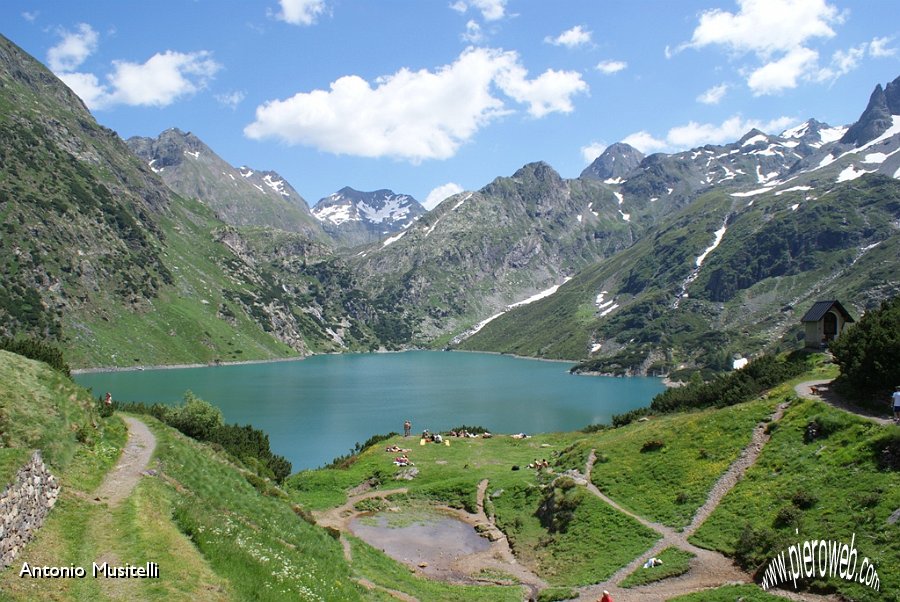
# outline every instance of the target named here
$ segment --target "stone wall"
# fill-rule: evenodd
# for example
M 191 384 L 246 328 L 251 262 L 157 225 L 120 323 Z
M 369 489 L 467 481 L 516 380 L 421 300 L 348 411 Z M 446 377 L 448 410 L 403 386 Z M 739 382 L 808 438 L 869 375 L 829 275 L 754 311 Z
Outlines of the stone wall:
M 59 494 L 60 487 L 57 480 L 49 471 L 42 459 L 40 451 L 35 451 L 30 460 L 19 469 L 13 481 L 0 494 L 0 569 L 5 568 L 11 564 L 27 542 L 32 539 L 55 503 Z

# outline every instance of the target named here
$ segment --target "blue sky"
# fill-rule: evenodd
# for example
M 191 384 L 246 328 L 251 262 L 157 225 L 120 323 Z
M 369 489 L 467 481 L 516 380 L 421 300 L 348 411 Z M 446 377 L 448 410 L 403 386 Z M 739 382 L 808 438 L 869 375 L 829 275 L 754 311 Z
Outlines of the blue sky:
M 900 5 L 894 0 L 691 0 L 638 2 L 513 0 L 194 0 L 51 2 L 7 0 L 0 4 L 0 32 L 51 68 L 84 99 L 99 122 L 123 136 L 155 136 L 170 126 L 193 132 L 229 163 L 279 171 L 311 204 L 346 185 L 363 191 L 385 188 L 434 202 L 452 191 L 476 189 L 533 161 L 545 160 L 566 177 L 575 177 L 607 145 L 624 139 L 647 153 L 734 141 L 753 126 L 775 134 L 810 117 L 839 126 L 857 119 L 875 85 L 900 76 Z

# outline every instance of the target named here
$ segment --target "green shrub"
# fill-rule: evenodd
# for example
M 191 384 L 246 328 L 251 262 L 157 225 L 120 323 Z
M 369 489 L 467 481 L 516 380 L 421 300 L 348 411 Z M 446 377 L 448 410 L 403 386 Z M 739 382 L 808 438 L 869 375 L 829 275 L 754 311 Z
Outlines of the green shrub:
M 880 469 L 885 470 L 896 471 L 900 470 L 900 432 L 895 428 L 889 433 L 875 440 L 872 444 L 872 450 L 875 456 L 876 461 Z
M 780 549 L 779 542 L 779 537 L 772 529 L 762 528 L 757 530 L 748 524 L 743 529 L 735 547 L 734 558 L 743 569 L 753 572 L 763 565 Z
M 38 339 L 27 337 L 20 337 L 12 338 L 4 337 L 0 339 L 0 349 L 8 351 L 32 359 L 44 362 L 67 376 L 70 376 L 70 367 L 65 361 L 61 350 L 53 344 Z
M 666 444 L 661 440 L 647 440 L 642 446 L 640 452 L 644 453 L 656 451 L 663 448 Z
M 195 439 L 203 441 L 209 441 L 215 429 L 223 424 L 223 419 L 221 411 L 210 403 L 195 396 L 191 391 L 187 391 L 184 396 L 184 404 L 174 410 L 169 423 L 183 433 Z
M 851 418 L 847 415 L 841 414 L 830 413 L 821 416 L 817 416 L 808 423 L 804 435 L 804 442 L 809 443 L 818 439 L 824 439 L 848 426 L 852 424 Z
M 837 340 L 832 342 L 829 348 L 841 371 L 840 382 L 855 393 L 872 394 L 884 393 L 884 399 L 888 398 L 886 393 L 900 382 L 900 296 L 883 302 L 879 308 L 866 312 L 854 327 L 846 330 Z
M 258 476 L 271 478 L 280 484 L 290 475 L 292 467 L 290 461 L 271 452 L 268 434 L 249 425 L 223 424 L 221 410 L 187 391 L 184 397 L 185 404 L 175 407 L 170 407 L 158 403 L 154 404 L 113 402 L 112 408 L 123 411 L 151 415 L 170 426 L 195 439 L 219 446 L 234 458 L 257 472 Z
M 576 511 L 584 498 L 584 489 L 576 487 L 574 480 L 570 477 L 560 477 L 554 481 L 553 487 L 549 487 L 536 513 L 543 527 L 550 533 L 566 533 Z
M 797 491 L 792 495 L 791 500 L 794 506 L 801 509 L 808 509 L 814 506 L 819 499 L 813 494 L 803 489 Z
M 792 505 L 781 508 L 776 515 L 774 522 L 776 527 L 792 527 L 798 524 L 801 514 L 799 510 Z

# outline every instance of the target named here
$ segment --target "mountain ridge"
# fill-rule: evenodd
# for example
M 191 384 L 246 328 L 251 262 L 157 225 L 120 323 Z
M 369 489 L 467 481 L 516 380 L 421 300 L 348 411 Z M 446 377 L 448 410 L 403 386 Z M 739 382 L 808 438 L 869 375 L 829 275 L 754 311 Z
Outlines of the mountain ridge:
M 411 195 L 396 193 L 388 188 L 365 192 L 346 186 L 338 191 L 319 200 L 312 208 L 312 215 L 320 222 L 322 227 L 339 245 L 352 247 L 375 242 L 387 236 L 401 232 L 426 212 L 423 206 Z

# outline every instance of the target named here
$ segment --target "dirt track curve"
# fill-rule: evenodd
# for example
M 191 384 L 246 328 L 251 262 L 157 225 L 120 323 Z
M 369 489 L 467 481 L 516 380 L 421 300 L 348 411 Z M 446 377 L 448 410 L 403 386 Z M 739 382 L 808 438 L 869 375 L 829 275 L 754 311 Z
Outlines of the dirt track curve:
M 125 448 L 119 460 L 113 468 L 106 476 L 103 482 L 93 494 L 95 500 L 107 503 L 111 506 L 116 506 L 129 496 L 136 486 L 142 474 L 147 468 L 156 446 L 156 439 L 145 423 L 135 418 L 129 417 L 122 417 L 128 428 L 128 437 Z

